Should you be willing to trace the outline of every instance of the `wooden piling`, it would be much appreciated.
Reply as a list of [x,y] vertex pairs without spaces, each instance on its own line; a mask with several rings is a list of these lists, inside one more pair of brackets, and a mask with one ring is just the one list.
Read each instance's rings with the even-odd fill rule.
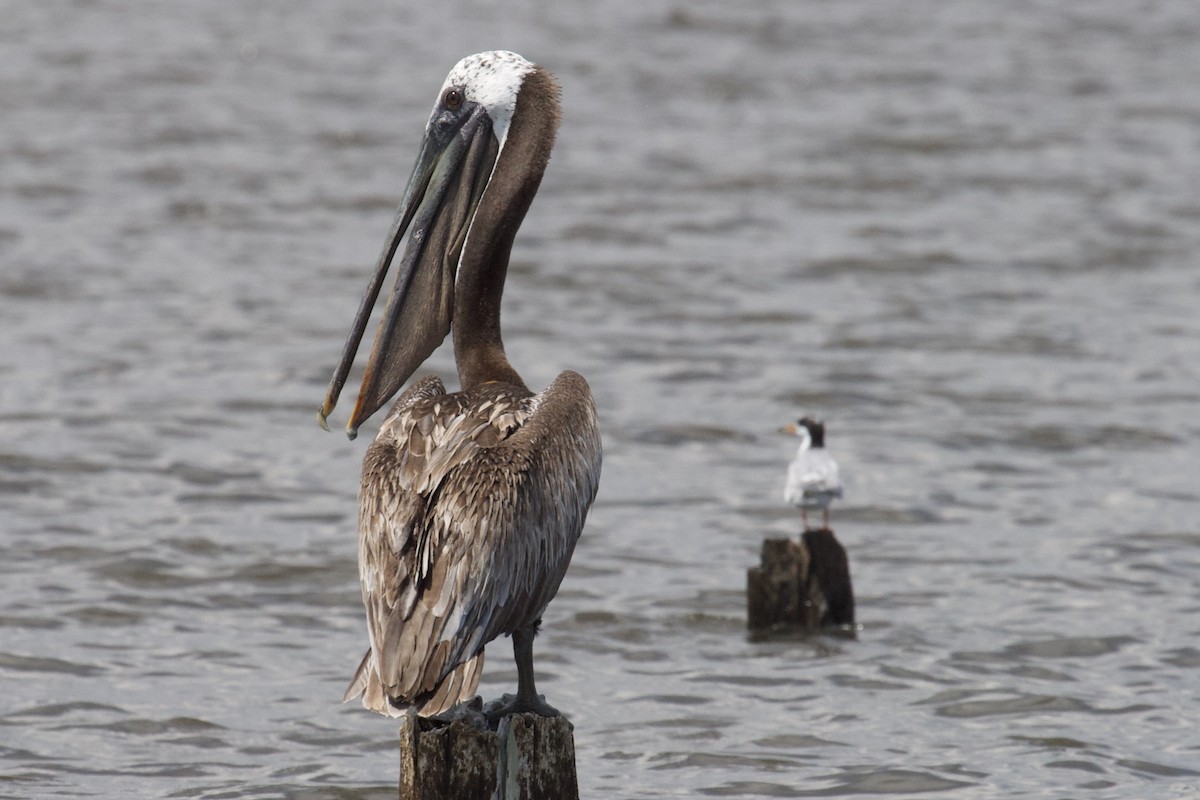
[[748,627],[752,630],[787,629],[816,630],[825,625],[854,626],[854,599],[846,553],[829,528],[805,531],[799,541],[792,539],[768,539],[763,542],[760,566],[749,569],[747,579]]
[[500,719],[496,729],[492,729],[478,702],[468,707],[455,710],[441,719],[423,719],[411,714],[403,718],[400,731],[400,800],[575,800],[579,798],[572,725],[565,717],[546,718],[530,713],[508,715]]

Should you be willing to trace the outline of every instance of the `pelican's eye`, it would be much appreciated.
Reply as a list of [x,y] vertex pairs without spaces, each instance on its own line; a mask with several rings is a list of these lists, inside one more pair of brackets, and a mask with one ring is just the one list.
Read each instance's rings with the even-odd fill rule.
[[456,110],[462,105],[464,98],[463,92],[459,89],[455,87],[450,87],[445,92],[443,98],[443,103],[445,107],[451,110]]

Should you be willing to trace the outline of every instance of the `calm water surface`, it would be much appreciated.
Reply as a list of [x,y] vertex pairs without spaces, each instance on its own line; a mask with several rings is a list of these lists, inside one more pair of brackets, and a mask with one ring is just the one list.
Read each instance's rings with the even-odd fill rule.
[[[877,796],[981,798],[1179,798],[1200,796],[1200,124],[1200,16],[1191,0],[1136,3],[938,2],[447,2],[114,2],[53,1],[0,8],[0,598],[0,797],[387,798],[397,781],[396,724],[338,702],[365,643],[354,559],[357,472],[366,443],[320,432],[313,418],[445,72],[463,54],[507,46],[549,66],[564,83],[565,120],[550,171],[516,246],[505,311],[510,356],[534,386],[573,366],[594,384],[607,446],[602,492],[539,644],[540,688],[575,720],[581,784],[587,798]],[[804,412],[824,415],[848,485],[834,525],[850,553],[862,627],[858,636],[758,641],[746,635],[743,584],[763,538],[797,533],[798,519],[779,499],[791,443],[772,432]],[[509,691],[515,679],[507,641],[494,645],[483,693]],[[430,367],[452,376],[451,354],[440,350]]]

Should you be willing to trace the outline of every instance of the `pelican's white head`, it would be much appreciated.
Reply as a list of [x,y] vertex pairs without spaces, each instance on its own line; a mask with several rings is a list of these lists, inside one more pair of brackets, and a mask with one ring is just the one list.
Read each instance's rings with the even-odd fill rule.
[[505,142],[519,92],[526,76],[535,70],[535,65],[517,53],[502,50],[484,52],[465,57],[452,68],[443,85],[430,122],[438,116],[447,91],[456,89],[462,92],[465,100],[484,106],[492,122],[493,132],[502,148]]

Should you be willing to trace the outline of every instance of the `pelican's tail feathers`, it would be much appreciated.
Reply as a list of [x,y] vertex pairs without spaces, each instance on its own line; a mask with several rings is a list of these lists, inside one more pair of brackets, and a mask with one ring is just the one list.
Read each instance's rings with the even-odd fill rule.
[[361,695],[363,707],[389,717],[400,717],[413,707],[421,717],[434,716],[448,710],[459,703],[474,697],[482,674],[484,655],[482,649],[477,655],[457,666],[431,692],[413,701],[394,700],[388,697],[378,676],[373,650],[368,649],[343,696],[343,702],[347,702]]

